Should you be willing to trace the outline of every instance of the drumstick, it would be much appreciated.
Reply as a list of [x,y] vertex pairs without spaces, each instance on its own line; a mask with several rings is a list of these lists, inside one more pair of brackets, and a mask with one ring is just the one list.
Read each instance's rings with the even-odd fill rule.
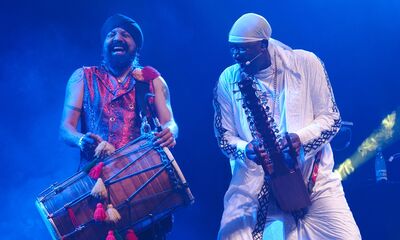
[[194,202],[194,197],[191,192],[189,188],[186,180],[179,166],[173,156],[169,149],[167,147],[163,147],[164,152],[166,153],[167,157],[170,161],[178,176],[184,186],[190,202],[190,204],[193,204]]

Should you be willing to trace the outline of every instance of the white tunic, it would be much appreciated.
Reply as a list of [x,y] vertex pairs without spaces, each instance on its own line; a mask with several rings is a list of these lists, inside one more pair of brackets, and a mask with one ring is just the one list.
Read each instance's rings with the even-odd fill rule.
[[[284,213],[273,204],[269,207],[266,230],[264,234],[264,239],[280,239],[275,237],[279,236],[288,239],[360,239],[360,233],[346,202],[339,177],[332,172],[334,162],[331,148],[329,142],[339,130],[341,119],[334,98],[328,77],[321,62],[313,53],[302,50],[284,49],[270,43],[268,48],[272,63],[271,67],[255,75],[259,82],[258,88],[269,97],[268,103],[281,133],[286,132],[298,134],[303,145],[303,153],[299,164],[306,184],[311,173],[314,157],[318,150],[322,152],[316,184],[311,195],[312,204],[307,215],[296,225],[293,218],[290,214]],[[247,159],[244,155],[245,145],[253,139],[249,126],[246,115],[242,106],[241,95],[237,83],[240,79],[240,66],[236,64],[225,69],[221,75],[215,91],[214,105],[215,109],[215,132],[221,149],[230,159],[232,179],[224,199],[224,211],[221,222],[219,239],[228,240],[252,239],[251,233],[255,224],[258,205],[257,196],[263,184],[264,174],[262,167]],[[283,230],[278,234],[272,230],[272,224],[276,220],[283,221]]]

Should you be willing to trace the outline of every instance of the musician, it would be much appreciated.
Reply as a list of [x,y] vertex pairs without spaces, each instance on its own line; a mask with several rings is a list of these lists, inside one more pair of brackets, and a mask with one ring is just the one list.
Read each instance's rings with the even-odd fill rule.
[[[240,17],[231,28],[229,35],[232,56],[237,63],[223,70],[216,87],[214,100],[215,116],[215,132],[220,148],[230,160],[232,179],[224,198],[224,209],[218,239],[276,239],[280,237],[286,239],[360,239],[360,233],[346,201],[339,176],[332,172],[334,162],[331,148],[329,142],[340,129],[341,119],[327,74],[321,61],[313,53],[302,50],[293,50],[287,46],[271,38],[271,27],[265,18],[252,12]],[[260,141],[253,123],[249,112],[244,110],[243,96],[237,85],[244,76],[252,76],[257,80],[253,85],[257,90],[256,96],[268,106],[278,132],[278,144],[282,149],[291,144],[298,156],[297,160],[312,203],[301,216],[281,210],[272,193],[268,181],[264,186],[265,173],[259,161],[269,155],[265,147]],[[283,138],[285,132],[289,132],[289,139]]]
[[[162,131],[155,133],[155,143],[163,147],[172,147],[176,144],[175,140],[178,134],[178,127],[174,120],[170,102],[168,87],[165,81],[154,68],[140,66],[138,56],[143,43],[143,33],[138,23],[125,15],[117,14],[108,18],[103,25],[101,31],[101,40],[103,44],[102,54],[103,60],[99,66],[82,67],[76,70],[69,79],[66,89],[65,100],[61,122],[60,131],[61,138],[64,142],[81,150],[81,168],[95,157],[104,157],[141,135],[140,128],[144,116],[150,116],[147,108],[148,104],[154,104],[155,114],[162,126]],[[154,94],[154,98],[147,98],[142,101],[146,103],[139,106],[138,102],[145,98],[147,93]],[[154,236],[138,237],[142,239],[156,239],[156,236],[164,235],[156,232]],[[139,93],[138,86],[145,90]],[[81,128],[77,129],[79,120]]]

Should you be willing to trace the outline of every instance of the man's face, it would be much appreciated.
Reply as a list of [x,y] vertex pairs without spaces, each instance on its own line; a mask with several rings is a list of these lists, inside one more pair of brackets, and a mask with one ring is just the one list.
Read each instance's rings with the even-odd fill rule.
[[117,27],[108,33],[104,41],[103,46],[103,55],[105,59],[106,63],[107,63],[114,67],[123,67],[130,66],[135,58],[137,49],[135,41],[132,37],[128,32],[121,28]]
[[[258,42],[240,43],[232,43],[230,44],[230,48],[232,56],[237,63],[241,66],[242,70],[249,74],[252,73],[256,73],[259,69],[260,68],[259,64],[262,52],[261,41],[256,41]],[[245,63],[247,62],[248,64]]]

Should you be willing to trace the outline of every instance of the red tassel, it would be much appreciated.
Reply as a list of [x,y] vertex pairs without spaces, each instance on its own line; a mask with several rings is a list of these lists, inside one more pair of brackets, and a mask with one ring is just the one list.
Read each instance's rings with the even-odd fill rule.
[[115,235],[114,237],[114,233],[111,229],[108,233],[107,238],[106,236],[106,240],[116,240]]
[[70,208],[68,207],[67,209],[69,217],[74,227],[77,227],[78,225],[76,217],[74,211]]
[[99,203],[96,205],[96,209],[94,213],[94,220],[97,221],[105,221],[106,217],[107,217],[104,209],[102,204],[100,203]]
[[92,179],[97,180],[100,176],[102,172],[102,168],[104,167],[104,162],[101,162],[99,163],[90,170],[89,175]]
[[154,68],[150,66],[145,66],[144,68],[143,66],[142,72],[144,81],[149,82],[160,76],[160,73]]
[[138,240],[138,238],[135,233],[134,230],[130,229],[129,230],[128,229],[125,237],[125,240]]

